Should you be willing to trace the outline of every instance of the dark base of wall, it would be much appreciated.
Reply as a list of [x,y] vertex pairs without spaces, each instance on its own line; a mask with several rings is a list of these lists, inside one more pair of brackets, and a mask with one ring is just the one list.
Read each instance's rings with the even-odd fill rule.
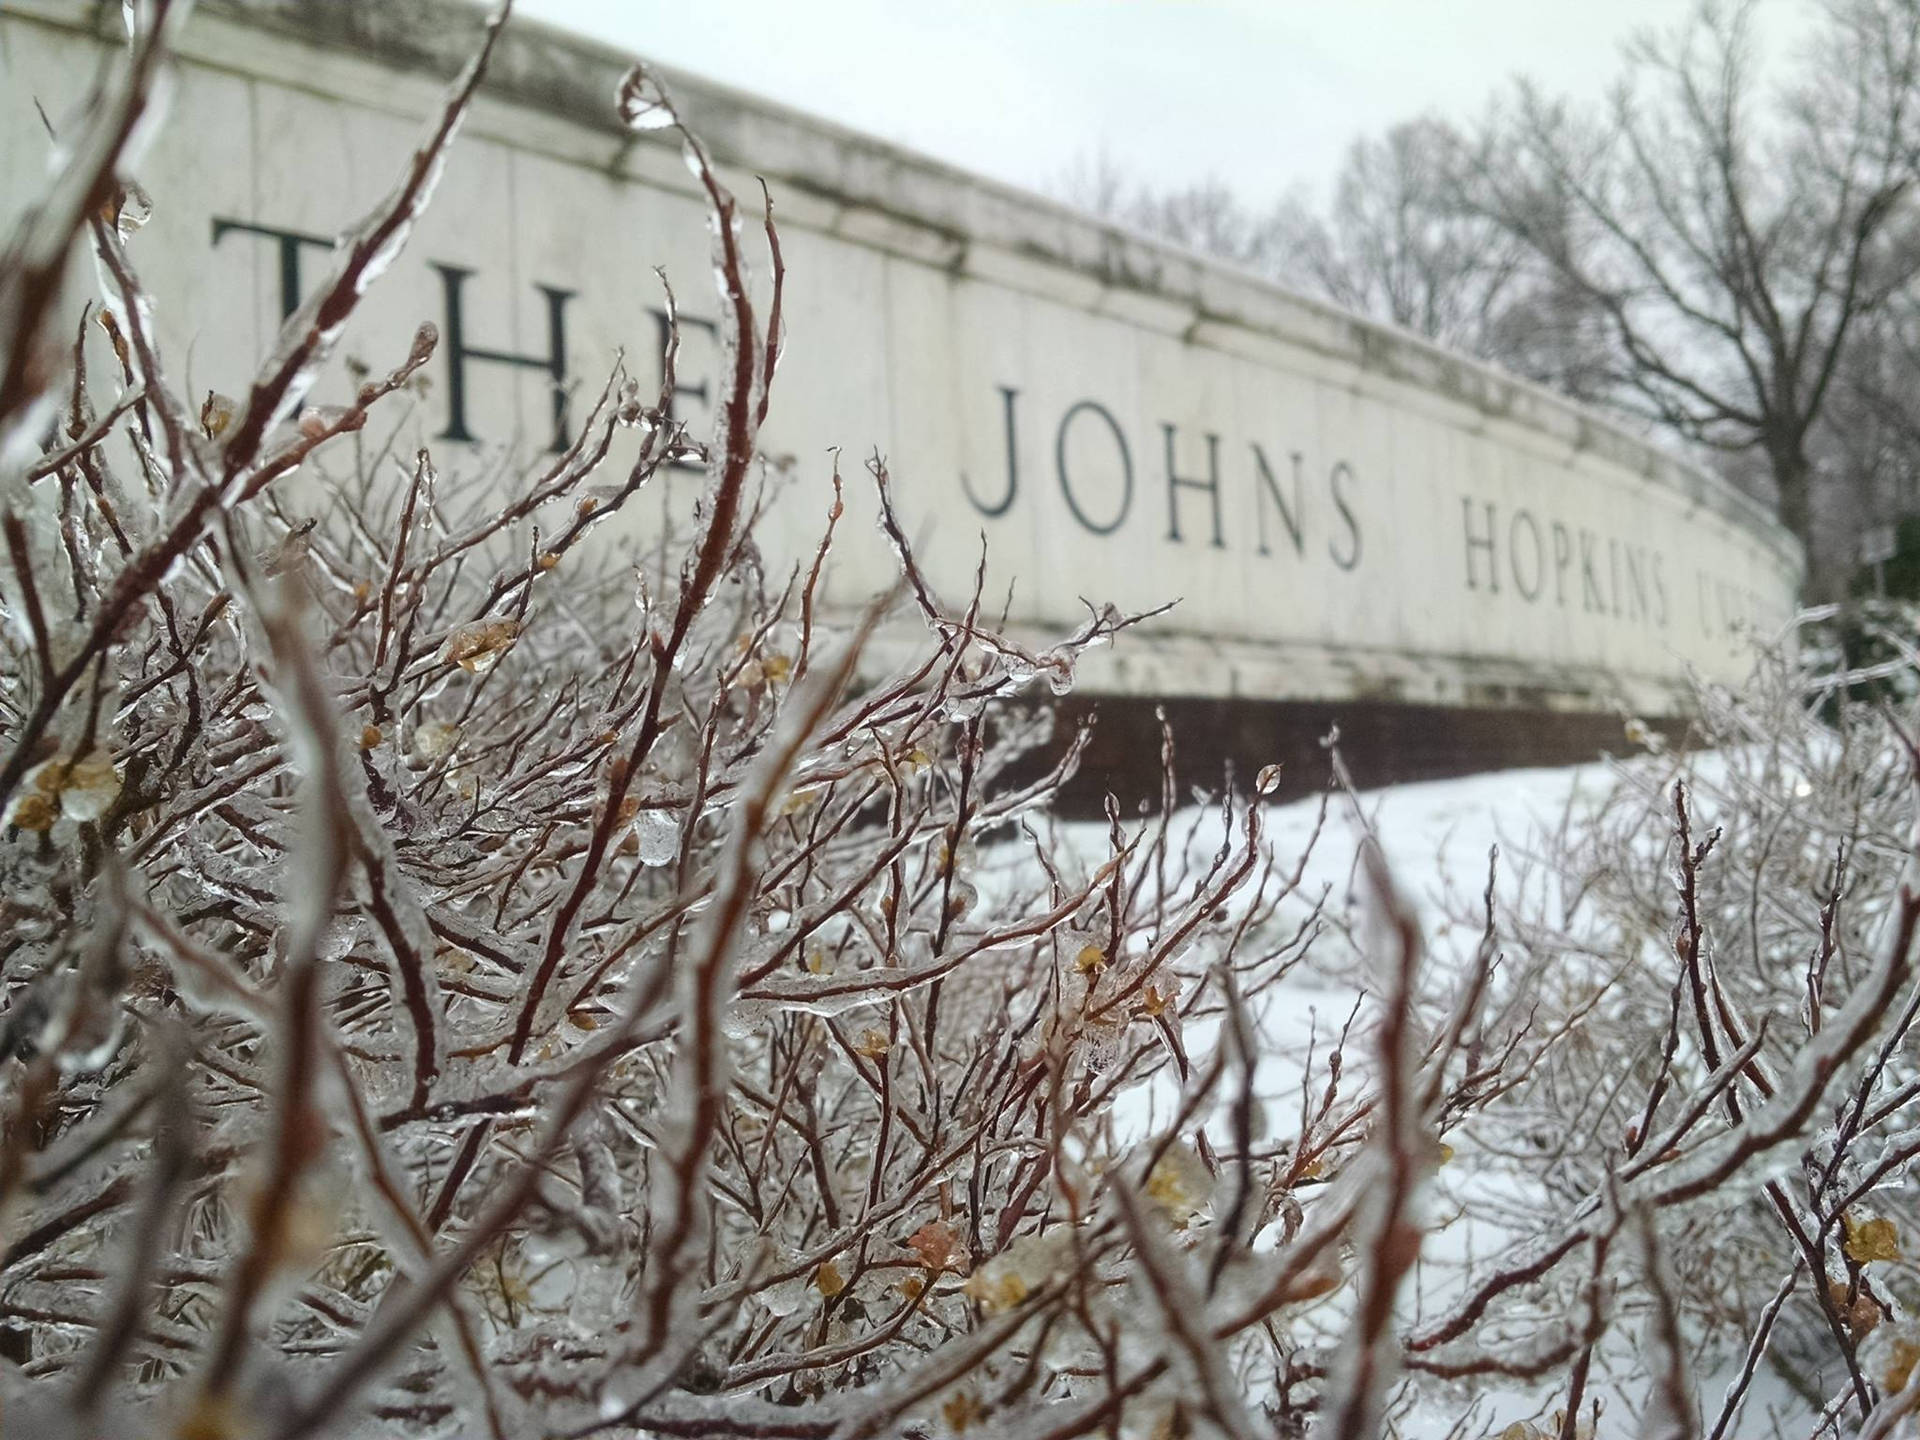
[[[1618,715],[1418,706],[1369,701],[1328,702],[1091,697],[1066,699],[1055,706],[1062,739],[1089,714],[1095,719],[1092,736],[1080,767],[1061,797],[1062,813],[1077,816],[1099,815],[1109,791],[1120,801],[1123,815],[1136,813],[1142,801],[1157,803],[1161,790],[1161,725],[1156,711],[1163,711],[1174,740],[1179,802],[1188,803],[1194,786],[1217,793],[1230,767],[1236,787],[1245,792],[1262,766],[1282,765],[1278,799],[1298,798],[1325,789],[1333,772],[1323,738],[1338,727],[1340,751],[1358,788],[1515,768],[1566,765],[1639,750]],[[1686,721],[1647,722],[1670,739],[1683,737]]]

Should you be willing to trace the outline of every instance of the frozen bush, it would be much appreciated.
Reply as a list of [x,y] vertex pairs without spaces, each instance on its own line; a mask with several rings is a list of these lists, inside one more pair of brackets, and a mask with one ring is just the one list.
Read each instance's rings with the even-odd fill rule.
[[[1907,854],[1905,753],[1831,734],[1791,704],[1750,739],[1805,747],[1730,796],[1719,850],[1683,845],[1675,910],[1662,811],[1613,810],[1585,835],[1586,904],[1560,924],[1499,922],[1492,878],[1458,967],[1425,965],[1419,927],[1370,841],[1360,847],[1368,920],[1350,935],[1262,832],[1272,775],[1193,814],[1110,815],[1096,854],[1060,841],[1046,805],[1080,752],[1022,698],[1070,685],[1077,656],[1130,626],[1109,609],[1035,653],[983,621],[981,597],[934,594],[891,511],[884,462],[869,467],[901,584],[862,618],[815,606],[842,513],[840,478],[819,485],[819,552],[784,574],[755,548],[783,280],[774,219],[748,226],[694,138],[684,142],[710,206],[728,376],[710,438],[671,423],[672,372],[651,396],[615,368],[567,453],[502,488],[424,450],[396,459],[385,413],[434,352],[431,330],[339,407],[308,403],[346,325],[421,213],[499,22],[383,204],[354,229],[243,395],[190,402],[169,385],[123,217],[144,204],[121,172],[175,9],[156,4],[44,204],[23,219],[0,269],[0,459],[5,487],[0,790],[0,1412],[11,1435],[308,1435],[727,1436],[1374,1434],[1418,1424],[1577,1436],[1602,1415],[1588,1375],[1617,1336],[1644,1339],[1608,1394],[1671,1434],[1698,1429],[1697,1338],[1716,1327],[1768,1332],[1798,1288],[1834,1314],[1849,1383],[1834,1412],[1887,1426],[1913,1395],[1897,1259],[1908,1231],[1880,1199],[1909,1159],[1912,897],[1889,889]],[[1260,1015],[1315,946],[1335,945],[1366,997],[1284,1097],[1263,1090]],[[1430,1258],[1438,1173],[1457,1152],[1524,1205],[1462,1200],[1462,1220],[1516,1232],[1459,1266]],[[707,473],[692,525],[642,542],[629,502],[681,460]],[[636,128],[678,125],[669,98],[640,70],[610,99]],[[67,315],[56,283],[76,242],[99,262],[100,308]],[[862,647],[888,616],[918,627],[918,651],[885,670]],[[1759,887],[1744,944],[1724,858],[1740,847]],[[1802,901],[1838,839],[1851,901]],[[1783,1247],[1757,1222],[1779,1189],[1806,1246]],[[118,368],[85,372],[90,325],[110,331]],[[1808,1006],[1792,1011],[1781,976],[1813,954]]]

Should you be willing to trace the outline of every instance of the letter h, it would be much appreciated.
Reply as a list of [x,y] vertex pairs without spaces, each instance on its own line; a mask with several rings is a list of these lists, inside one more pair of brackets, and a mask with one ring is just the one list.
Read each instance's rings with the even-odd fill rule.
[[565,305],[575,292],[544,285],[536,285],[547,301],[549,348],[545,356],[512,353],[468,345],[464,328],[463,287],[473,270],[432,261],[443,282],[446,320],[444,340],[448,363],[448,423],[440,438],[458,441],[471,441],[476,438],[467,427],[465,369],[467,361],[483,361],[546,371],[552,380],[553,451],[564,451],[569,443],[567,423]]
[[1208,477],[1204,480],[1179,475],[1176,468],[1176,426],[1162,422],[1165,443],[1169,512],[1168,540],[1178,543],[1182,541],[1179,520],[1179,493],[1182,488],[1207,492],[1211,506],[1211,547],[1225,548],[1222,530],[1218,460],[1218,435],[1206,433]]
[[1476,535],[1474,529],[1474,502],[1471,497],[1462,497],[1466,550],[1466,583],[1469,591],[1480,588],[1477,582],[1476,551],[1485,550],[1488,566],[1487,590],[1494,594],[1499,594],[1498,553],[1495,536],[1495,507],[1492,501],[1484,502],[1486,526],[1484,535]]

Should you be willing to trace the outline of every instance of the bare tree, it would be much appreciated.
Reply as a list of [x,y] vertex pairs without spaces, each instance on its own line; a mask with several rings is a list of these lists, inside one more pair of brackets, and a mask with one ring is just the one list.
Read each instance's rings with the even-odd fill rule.
[[1782,521],[1808,546],[1816,592],[1844,585],[1860,525],[1883,515],[1913,387],[1910,293],[1920,272],[1920,5],[1913,0],[1818,0],[1818,26],[1791,73],[1767,74],[1755,47],[1755,0],[1701,0],[1684,26],[1634,41],[1623,77],[1604,106],[1584,109],[1524,85],[1470,135],[1429,117],[1355,144],[1323,212],[1297,193],[1261,213],[1215,182],[1167,191],[1128,180],[1108,162],[1081,170],[1065,194],[1092,210],[1436,340],[1725,458],[1729,474],[1776,499]]
[[1181,187],[1164,189],[1132,175],[1103,150],[1091,158],[1080,157],[1052,187],[1060,199],[1098,218],[1124,225],[1154,237],[1265,275],[1278,263],[1276,222],[1253,212],[1226,183],[1214,175]]
[[1592,398],[1601,390],[1603,358],[1598,352],[1593,306],[1549,270],[1531,262],[1525,248],[1499,225],[1459,203],[1455,165],[1463,143],[1446,122],[1427,116],[1395,126],[1380,138],[1355,141],[1334,183],[1331,202],[1322,212],[1303,191],[1292,192],[1261,213],[1216,179],[1166,191],[1130,176],[1105,156],[1074,166],[1058,188],[1061,197],[1093,214],[1245,268],[1290,288],[1402,328],[1578,398]]
[[1774,92],[1764,88],[1755,50],[1753,0],[1706,0],[1673,35],[1643,37],[1630,51],[1628,72],[1602,113],[1586,114],[1527,87],[1487,125],[1461,169],[1462,201],[1497,224],[1602,318],[1610,352],[1609,399],[1694,444],[1762,457],[1784,523],[1813,548],[1823,585],[1833,585],[1834,558],[1819,551],[1815,515],[1822,485],[1844,481],[1816,467],[1816,435],[1851,346],[1920,271],[1912,192],[1920,150],[1920,7],[1907,0],[1826,0],[1803,66]]
[[[1824,551],[1842,562],[1859,554],[1858,543],[1870,527],[1893,526],[1920,513],[1920,333],[1920,294],[1911,286],[1894,296],[1888,307],[1857,335],[1838,369],[1824,419],[1812,438],[1814,464],[1823,472],[1841,478],[1830,486],[1814,517]],[[1865,571],[1855,579],[1856,588],[1867,587]],[[1912,547],[1908,551],[1897,571],[1904,571]],[[1909,581],[1902,593],[1913,596]],[[1896,587],[1906,578],[1896,574]]]
[[1482,352],[1495,318],[1521,280],[1518,247],[1500,229],[1450,208],[1445,184],[1447,162],[1457,142],[1441,121],[1427,119],[1401,123],[1380,138],[1356,140],[1338,177],[1326,218],[1303,216],[1288,246],[1287,267],[1309,279],[1316,291],[1359,313],[1374,316],[1469,353]]

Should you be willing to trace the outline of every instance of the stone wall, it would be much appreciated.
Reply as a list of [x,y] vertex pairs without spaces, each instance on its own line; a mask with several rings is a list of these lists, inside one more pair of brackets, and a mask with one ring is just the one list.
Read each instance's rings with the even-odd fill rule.
[[[1746,672],[1753,637],[1788,617],[1801,566],[1796,546],[1750,500],[1587,412],[1438,348],[1016,191],[689,77],[670,77],[677,97],[744,197],[769,184],[790,269],[787,346],[765,442],[789,464],[764,536],[776,561],[810,553],[828,503],[835,446],[855,505],[828,598],[851,610],[891,577],[891,558],[873,530],[862,462],[879,451],[937,584],[964,596],[985,538],[989,592],[1036,641],[1075,625],[1087,600],[1134,609],[1180,604],[1084,670],[1088,694],[1667,715],[1681,708],[1686,669],[1729,681]],[[452,466],[462,446],[490,465],[503,445],[534,455],[560,439],[620,355],[644,388],[658,385],[665,271],[684,313],[678,411],[703,427],[718,361],[704,211],[671,136],[623,133],[610,103],[625,57],[536,24],[514,23],[422,227],[348,338],[347,359],[384,369],[424,318],[443,332],[429,387],[404,422]],[[389,187],[448,77],[476,43],[480,11],[462,3],[203,3],[186,29],[168,123],[138,167],[156,214],[135,242],[174,374],[199,390],[237,390],[284,314],[324,270],[328,240]],[[83,0],[12,0],[0,20],[0,215],[14,216],[44,177],[49,145],[34,100],[57,121],[78,99],[104,50]],[[662,504],[683,505],[696,475],[662,485]]]

